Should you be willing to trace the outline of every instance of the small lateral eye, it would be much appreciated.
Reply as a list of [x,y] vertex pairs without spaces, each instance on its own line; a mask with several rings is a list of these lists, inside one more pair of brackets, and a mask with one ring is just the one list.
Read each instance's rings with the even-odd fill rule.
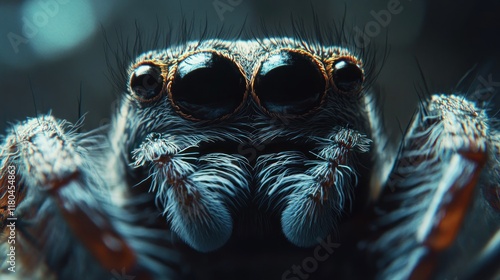
[[339,59],[333,63],[332,70],[332,76],[334,87],[337,91],[344,93],[356,93],[360,91],[364,80],[364,74],[362,69],[355,63],[351,60],[347,59]]
[[142,64],[137,67],[133,72],[130,79],[130,87],[134,95],[141,101],[150,101],[156,98],[161,93],[163,86],[163,78],[161,74],[161,69],[155,65],[147,64]]

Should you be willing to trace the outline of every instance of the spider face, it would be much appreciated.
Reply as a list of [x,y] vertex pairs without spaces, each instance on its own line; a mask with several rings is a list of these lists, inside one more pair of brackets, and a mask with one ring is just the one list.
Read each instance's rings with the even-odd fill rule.
[[310,246],[333,231],[345,207],[350,205],[361,162],[354,160],[358,154],[369,152],[370,142],[363,85],[364,73],[362,62],[346,50],[339,48],[305,48],[300,42],[288,39],[272,39],[263,41],[211,41],[147,53],[139,58],[130,70],[129,98],[125,99],[120,116],[125,124],[124,136],[129,144],[126,150],[135,168],[140,168],[151,180],[151,192],[155,193],[160,209],[166,216],[173,230],[186,242],[199,251],[209,251],[221,247],[232,235],[234,212],[256,202],[260,211],[274,210],[280,212],[283,234],[297,246]]

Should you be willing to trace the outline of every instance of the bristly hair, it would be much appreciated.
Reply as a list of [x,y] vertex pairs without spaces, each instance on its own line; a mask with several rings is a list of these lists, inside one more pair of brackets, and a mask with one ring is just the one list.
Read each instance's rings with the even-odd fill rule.
[[207,19],[201,24],[196,24],[194,14],[190,17],[183,17],[179,25],[168,21],[165,25],[161,25],[157,16],[156,21],[156,26],[146,33],[145,28],[135,21],[135,35],[131,38],[122,31],[115,29],[112,37],[102,26],[101,28],[105,41],[104,49],[108,72],[107,77],[114,86],[118,94],[125,92],[128,78],[125,70],[139,55],[152,50],[159,50],[175,46],[182,46],[189,42],[196,41],[201,42],[210,39],[228,40],[249,39],[259,40],[263,38],[282,37],[289,37],[301,42],[307,48],[314,47],[318,49],[324,46],[335,46],[349,49],[351,53],[362,59],[366,76],[365,87],[370,87],[378,77],[384,65],[390,51],[387,33],[385,43],[380,52],[378,46],[371,42],[367,45],[359,46],[352,35],[353,26],[346,26],[347,10],[345,10],[342,19],[337,21],[324,21],[320,19],[311,5],[312,21],[310,25],[303,19],[291,14],[290,21],[293,30],[288,30],[279,25],[271,26],[262,20],[261,24],[258,28],[246,26],[246,18],[237,30],[232,26],[209,26]]
[[371,87],[379,75],[385,63],[390,51],[387,32],[384,46],[380,49],[375,43],[371,42],[366,45],[359,46],[352,35],[354,26],[348,26],[346,22],[347,18],[347,10],[344,11],[344,16],[339,20],[321,20],[312,6],[311,8],[312,18],[311,22],[306,21],[302,18],[292,14],[289,21],[292,28],[289,30],[278,23],[273,26],[262,19],[260,26],[247,28],[245,34],[245,39],[253,39],[258,40],[270,38],[280,38],[285,37],[292,38],[300,42],[305,49],[313,48],[318,49],[325,47],[333,46],[347,49],[354,55],[362,59],[367,79],[364,83],[366,88]]
[[200,151],[204,145],[230,140],[237,141],[248,141],[247,137],[243,132],[240,125],[205,124],[187,120],[176,115],[172,108],[165,106],[160,109],[151,107],[131,111],[127,117],[128,132],[130,145],[127,149],[131,154],[131,166],[145,171],[151,179],[150,192],[154,193],[159,212],[164,214],[172,229],[180,238],[197,250],[205,252],[213,250],[223,245],[229,238],[232,232],[233,221],[231,216],[235,207],[243,203],[248,198],[250,173],[248,162],[243,156],[218,153],[204,154]]
[[[460,161],[460,153],[468,152],[481,154],[487,151],[488,139],[483,136],[489,134],[489,126],[485,111],[463,97],[442,94],[431,96],[430,100],[422,103],[419,112],[415,115],[402,143],[395,166],[377,208],[379,217],[375,223],[381,237],[365,249],[377,255],[377,279],[397,278],[402,279],[410,277],[413,270],[430,250],[426,243],[435,222],[440,219],[439,207],[450,202],[454,192],[468,184],[482,167],[475,162],[466,160]],[[408,257],[401,260],[401,254]],[[389,252],[386,248],[393,248]]]
[[[144,31],[145,27],[135,21],[135,35],[131,38],[122,31],[115,29],[113,36],[108,35],[106,30],[102,26],[101,28],[105,41],[104,49],[108,72],[107,77],[114,86],[117,94],[125,93],[128,79],[126,71],[131,63],[140,55],[148,51],[165,49],[174,46],[182,46],[189,42],[202,42],[209,39],[218,39],[223,40],[227,39],[236,40],[240,38],[243,31],[245,23],[244,22],[240,30],[234,30],[234,27],[216,26],[210,27],[206,18],[202,24],[195,24],[195,17],[193,14],[190,19],[184,16],[179,24],[174,24],[168,20],[164,27],[156,17],[156,26],[149,32]],[[112,38],[117,42],[113,42]]]
[[159,135],[153,138],[148,138],[139,148],[132,152],[136,161],[134,165],[138,167],[149,166],[152,179],[150,191],[156,194],[157,205],[170,222],[172,230],[178,234],[183,240],[197,250],[204,252],[213,250],[223,245],[230,238],[233,223],[230,210],[235,206],[243,203],[249,192],[248,187],[249,175],[246,159],[242,156],[217,153],[202,155],[187,150],[192,147],[199,147],[200,140],[193,137],[191,144],[181,143],[189,146],[180,149],[176,137],[163,137]]
[[285,235],[293,244],[300,246],[310,246],[317,243],[317,238],[324,238],[331,232],[336,230],[336,225],[347,205],[352,202],[354,188],[357,184],[357,172],[354,160],[355,154],[368,152],[371,141],[364,135],[354,130],[348,129],[334,130],[326,137],[309,137],[318,147],[310,153],[317,159],[308,159],[307,155],[297,151],[285,151],[275,154],[264,155],[257,159],[256,174],[261,203],[265,207],[280,211],[282,228]]

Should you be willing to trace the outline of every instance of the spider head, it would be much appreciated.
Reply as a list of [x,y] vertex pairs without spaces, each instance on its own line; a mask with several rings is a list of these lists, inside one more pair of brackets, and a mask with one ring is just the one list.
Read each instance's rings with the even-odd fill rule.
[[359,154],[367,152],[370,144],[364,97],[364,71],[361,61],[344,49],[335,47],[308,48],[299,41],[284,38],[259,41],[205,41],[143,54],[130,68],[128,92],[116,121],[114,131],[122,131],[111,138],[120,147],[125,147],[125,154],[132,167],[142,169],[146,177],[138,180],[151,182],[149,190],[155,194],[158,207],[166,216],[171,229],[187,243],[199,251],[210,251],[222,246],[231,236],[236,209],[255,203],[260,210],[281,214],[282,231],[289,240],[300,247],[312,245],[335,229],[335,224],[351,200],[354,187],[358,181]]

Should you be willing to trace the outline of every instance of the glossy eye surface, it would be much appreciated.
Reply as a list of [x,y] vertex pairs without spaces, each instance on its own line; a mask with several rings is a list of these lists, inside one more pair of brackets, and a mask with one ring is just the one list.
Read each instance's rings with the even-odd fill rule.
[[283,50],[270,56],[261,64],[253,85],[254,94],[260,105],[270,112],[286,115],[297,115],[304,114],[319,106],[326,89],[326,79],[320,67],[311,56],[301,53],[287,50]]
[[345,59],[341,59],[334,62],[332,69],[332,77],[334,85],[337,90],[341,92],[348,93],[357,93],[361,89],[364,78],[364,74],[361,68],[352,61]]
[[210,120],[217,119],[230,114],[234,112],[240,105],[243,102],[246,90],[246,80],[239,67],[230,59],[217,53],[211,52],[198,52],[187,57],[179,63],[170,88],[171,100],[174,105],[185,115],[192,118],[206,120]]
[[163,86],[163,79],[160,68],[154,65],[144,64],[137,67],[133,72],[131,76],[130,83],[130,87],[134,95],[142,101],[151,101],[161,93]]

